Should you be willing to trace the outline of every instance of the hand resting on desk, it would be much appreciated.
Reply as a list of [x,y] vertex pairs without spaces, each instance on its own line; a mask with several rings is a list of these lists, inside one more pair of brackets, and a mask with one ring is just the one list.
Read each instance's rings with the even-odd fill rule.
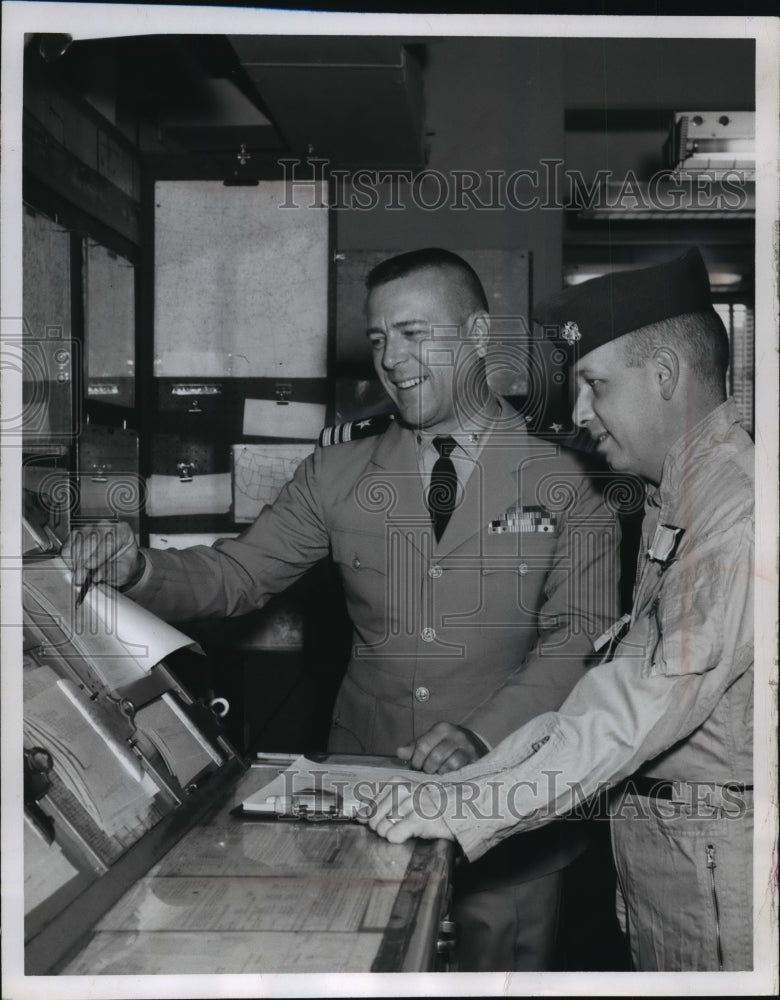
[[399,748],[397,752],[398,757],[409,762],[410,768],[431,774],[436,773],[443,774],[459,769],[483,756],[488,752],[488,748],[477,735],[470,730],[460,726],[445,722],[439,722],[420,737]]
[[378,834],[392,843],[401,843],[412,837],[455,840],[443,817],[445,804],[435,791],[426,787],[426,783],[416,785],[399,775],[388,782],[373,801],[365,804],[356,817],[360,822],[365,823]]

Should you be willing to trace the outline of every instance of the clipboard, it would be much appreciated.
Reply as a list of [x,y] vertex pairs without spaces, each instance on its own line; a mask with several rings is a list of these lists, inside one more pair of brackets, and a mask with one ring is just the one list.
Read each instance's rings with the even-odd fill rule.
[[268,818],[272,817],[307,820],[353,820],[391,777],[401,777],[411,785],[442,783],[437,776],[409,770],[407,763],[395,758],[380,758],[368,756],[359,764],[318,761],[300,755],[291,762],[277,762],[275,776],[243,800],[232,814],[242,818]]
[[344,797],[331,789],[317,789],[312,787],[298,790],[291,795],[271,795],[263,802],[257,802],[247,808],[246,801],[232,810],[231,815],[244,819],[266,820],[270,818],[291,821],[324,822],[351,822],[355,818],[357,807],[350,803],[345,803]]

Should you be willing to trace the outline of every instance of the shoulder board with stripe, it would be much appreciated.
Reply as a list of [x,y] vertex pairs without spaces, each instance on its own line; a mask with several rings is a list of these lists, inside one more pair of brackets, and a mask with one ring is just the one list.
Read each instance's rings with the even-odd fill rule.
[[322,430],[319,439],[320,446],[324,447],[336,444],[344,443],[380,434],[384,432],[395,418],[393,414],[382,414],[327,427]]

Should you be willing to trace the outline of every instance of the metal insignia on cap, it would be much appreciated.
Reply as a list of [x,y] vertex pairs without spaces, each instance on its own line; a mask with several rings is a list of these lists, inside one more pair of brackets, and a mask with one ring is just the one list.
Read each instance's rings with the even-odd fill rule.
[[564,325],[562,333],[562,337],[567,343],[572,344],[580,340],[581,338],[581,334],[577,323],[572,321],[567,321]]

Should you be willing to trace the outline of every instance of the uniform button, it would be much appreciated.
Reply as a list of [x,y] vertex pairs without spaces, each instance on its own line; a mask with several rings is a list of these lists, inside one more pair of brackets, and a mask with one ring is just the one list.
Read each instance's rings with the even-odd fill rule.
[[361,567],[361,563],[360,559],[356,556],[352,561],[352,565],[353,569],[358,569]]
[[415,698],[420,702],[425,702],[429,699],[430,695],[429,689],[423,686],[419,686],[415,691]]
[[441,566],[436,565],[429,568],[428,575],[432,578],[437,579],[441,577],[443,572]]
[[435,631],[433,628],[427,627],[421,631],[421,637],[424,642],[430,642],[434,641],[435,637]]
[[527,563],[523,562],[518,565],[517,571],[520,575],[524,575],[528,573],[529,568]]

